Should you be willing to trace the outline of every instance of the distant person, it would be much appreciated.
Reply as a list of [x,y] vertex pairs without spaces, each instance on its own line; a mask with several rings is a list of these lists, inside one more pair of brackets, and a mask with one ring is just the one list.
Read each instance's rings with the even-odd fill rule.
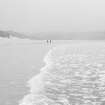
[[50,41],[46,40],[47,43]]
[[51,41],[50,39],[50,43],[51,45]]
[[49,44],[50,43],[51,45],[51,40],[46,40],[47,44]]

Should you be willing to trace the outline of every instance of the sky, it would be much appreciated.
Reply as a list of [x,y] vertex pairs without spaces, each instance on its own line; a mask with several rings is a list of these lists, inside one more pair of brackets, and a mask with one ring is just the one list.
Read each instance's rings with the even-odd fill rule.
[[0,29],[8,30],[12,30],[22,32],[28,32],[32,33],[39,32],[71,32],[98,31],[105,31],[105,0],[0,0]]

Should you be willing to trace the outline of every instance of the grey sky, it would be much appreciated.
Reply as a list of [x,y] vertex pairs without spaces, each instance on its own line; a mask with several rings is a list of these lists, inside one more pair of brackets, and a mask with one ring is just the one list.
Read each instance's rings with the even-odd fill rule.
[[17,31],[28,32],[49,32],[58,31],[56,32],[62,31],[66,32],[77,31],[101,31],[105,30],[105,1],[103,0],[0,0],[0,29],[8,29]]

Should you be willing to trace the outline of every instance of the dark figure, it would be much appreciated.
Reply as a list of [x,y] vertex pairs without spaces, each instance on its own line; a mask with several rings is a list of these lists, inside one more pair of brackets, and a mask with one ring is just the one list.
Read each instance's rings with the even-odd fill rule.
[[48,39],[47,41],[46,39],[47,43],[49,43]]
[[47,44],[51,44],[52,42],[52,40],[46,40]]
[[51,41],[50,39],[50,43],[51,45]]

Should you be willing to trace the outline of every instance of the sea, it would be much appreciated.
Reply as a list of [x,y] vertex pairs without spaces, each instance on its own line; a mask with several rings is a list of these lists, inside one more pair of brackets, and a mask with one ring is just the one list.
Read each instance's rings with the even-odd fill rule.
[[[36,75],[40,72],[40,68],[44,67],[45,64],[43,60],[46,55],[50,49],[51,49],[57,45],[66,44],[72,44],[79,43],[83,42],[83,40],[81,41],[61,40],[52,40],[52,42],[50,43],[45,40],[34,40],[24,39],[12,38],[8,39],[4,38],[0,38],[0,105],[19,105],[19,101],[26,95],[29,93],[30,89],[31,88],[27,87],[27,81],[29,81],[32,77]],[[105,46],[105,42],[103,41],[98,41],[100,40],[94,41],[95,40],[88,41],[84,40],[84,42],[91,43],[89,42],[98,43],[102,43],[103,46]]]

